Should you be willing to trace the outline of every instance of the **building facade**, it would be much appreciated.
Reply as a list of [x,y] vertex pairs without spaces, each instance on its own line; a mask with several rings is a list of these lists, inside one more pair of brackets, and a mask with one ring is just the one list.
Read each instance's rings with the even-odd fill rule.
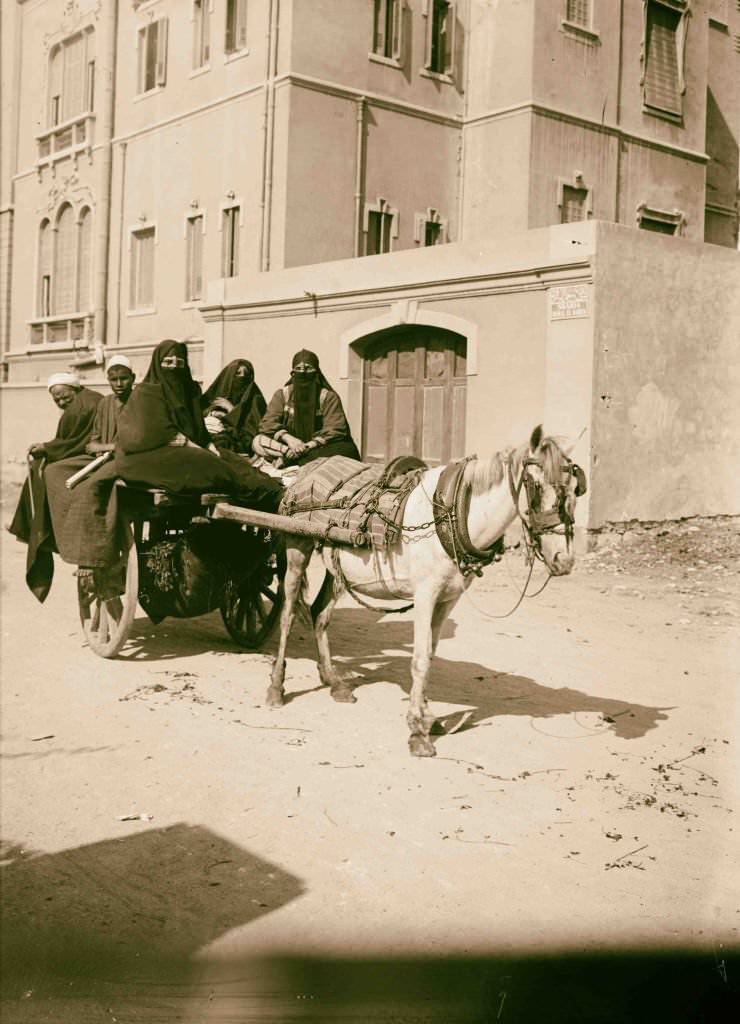
[[[542,364],[525,416],[547,408],[548,298],[541,288],[594,287],[594,243],[584,263],[566,237],[576,222],[603,221],[665,237],[688,256],[694,242],[737,250],[740,113],[740,5],[731,0],[261,0],[19,0],[3,5],[0,189],[0,321],[7,406],[40,391],[48,372],[74,364],[97,382],[104,352],[126,351],[142,370],[153,345],[166,336],[187,339],[196,370],[210,377],[227,357],[249,354],[267,391],[283,381],[290,356],[308,337],[341,387],[365,458],[381,458],[408,449],[436,463],[460,454],[485,435],[485,388],[496,390],[528,346],[521,339],[534,331],[529,359]],[[496,310],[483,296],[505,292],[507,254],[533,251],[531,262],[511,267],[513,305],[501,319],[518,337],[482,344]],[[456,294],[457,312],[415,300],[421,286],[433,297],[437,280]],[[555,262],[526,236],[557,225]],[[326,313],[343,304],[357,312],[341,325]]]

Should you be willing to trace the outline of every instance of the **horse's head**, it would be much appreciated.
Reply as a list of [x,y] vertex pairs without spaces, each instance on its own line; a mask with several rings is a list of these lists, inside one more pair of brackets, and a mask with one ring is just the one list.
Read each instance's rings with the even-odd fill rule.
[[[551,573],[558,576],[567,574],[572,570],[575,558],[573,549],[574,521],[576,499],[587,491],[585,472],[573,462],[553,438],[543,436],[542,427],[538,425],[532,433],[528,449],[522,457],[520,478],[514,489],[514,496],[532,553],[542,559]],[[523,489],[526,495],[526,512],[519,505],[520,493]]]

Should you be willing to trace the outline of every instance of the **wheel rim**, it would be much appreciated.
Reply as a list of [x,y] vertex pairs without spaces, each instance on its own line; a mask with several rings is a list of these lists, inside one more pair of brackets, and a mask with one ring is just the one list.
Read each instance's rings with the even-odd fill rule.
[[127,526],[128,544],[124,590],[123,595],[105,599],[95,593],[92,581],[86,578],[78,578],[78,597],[81,625],[90,649],[99,656],[109,658],[115,656],[125,644],[136,611],[138,592],[138,555],[132,531]]
[[[238,583],[231,581],[227,584],[221,611],[222,618],[229,634],[239,645],[249,649],[255,649],[261,646],[277,622],[282,605],[282,593],[280,582],[284,573],[284,560],[279,553],[272,553],[266,564],[245,580]],[[268,581],[265,576],[264,570],[272,568],[272,574]]]

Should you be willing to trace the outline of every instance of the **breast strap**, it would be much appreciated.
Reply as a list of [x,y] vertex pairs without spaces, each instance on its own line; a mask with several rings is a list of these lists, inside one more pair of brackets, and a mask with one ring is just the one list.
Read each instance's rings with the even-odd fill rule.
[[503,535],[488,549],[477,548],[471,541],[468,530],[468,518],[472,488],[464,479],[466,464],[478,456],[469,456],[459,461],[448,464],[439,478],[433,497],[436,531],[441,544],[447,555],[455,562],[464,577],[472,572],[481,577],[483,568],[503,555]]

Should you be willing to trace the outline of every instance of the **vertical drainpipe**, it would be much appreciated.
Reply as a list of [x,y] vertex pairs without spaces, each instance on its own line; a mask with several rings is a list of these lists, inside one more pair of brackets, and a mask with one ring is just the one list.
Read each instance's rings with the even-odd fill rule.
[[617,131],[617,151],[615,176],[616,180],[614,218],[616,223],[620,223],[621,209],[621,198],[622,186],[621,182],[622,152],[623,141],[621,127],[621,111],[622,75],[624,20],[624,0],[620,0],[618,59],[617,78],[616,105],[615,115]]
[[103,144],[94,157],[99,162],[97,179],[95,224],[96,228],[94,262],[95,267],[93,336],[97,360],[103,362],[106,337],[106,322],[109,246],[111,217],[112,142],[114,131],[116,52],[116,39],[118,0],[111,0],[101,6],[100,17],[102,44],[101,51],[104,56],[103,75],[100,103],[100,115],[96,120],[96,134]]
[[367,99],[362,95],[356,99],[356,162],[354,204],[354,224],[353,257],[361,256],[361,246],[366,155],[365,138],[365,114]]
[[265,272],[270,270],[272,190],[274,152],[275,86],[275,77],[277,73],[279,17],[279,0],[270,0],[268,16],[268,28],[266,40],[267,59],[266,64],[264,129],[262,200],[261,198],[262,217],[259,260],[260,270]]

